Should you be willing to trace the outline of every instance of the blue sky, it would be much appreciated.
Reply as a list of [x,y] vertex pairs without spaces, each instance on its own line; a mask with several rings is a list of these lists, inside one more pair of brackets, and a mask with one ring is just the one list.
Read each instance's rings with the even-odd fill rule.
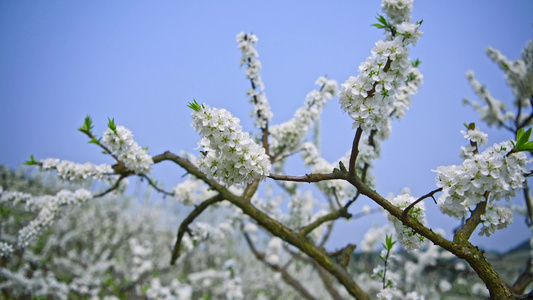
[[[53,157],[80,162],[113,163],[93,145],[86,145],[87,138],[76,130],[87,114],[92,116],[97,134],[104,132],[108,117],[131,129],[140,146],[149,146],[152,156],[167,150],[179,153],[182,149],[194,153],[198,137],[190,126],[190,111],[185,105],[194,98],[216,107],[225,107],[241,119],[244,128],[257,133],[248,117],[251,108],[244,93],[250,86],[238,64],[240,55],[234,36],[240,31],[253,32],[259,37],[258,49],[263,68],[261,73],[274,115],[272,123],[285,122],[303,102],[318,76],[326,75],[342,84],[350,75],[357,75],[357,66],[369,55],[374,43],[383,37],[382,32],[370,26],[380,9],[380,1],[21,1],[0,1],[0,163],[16,168],[32,154],[38,159]],[[424,35],[412,52],[412,57],[420,59],[424,83],[404,119],[394,123],[391,138],[383,144],[383,158],[376,163],[377,190],[383,194],[397,193],[408,186],[415,197],[435,189],[435,174],[430,171],[439,165],[460,163],[459,147],[465,143],[459,132],[465,122],[476,122],[489,133],[490,144],[511,138],[508,133],[488,129],[478,122],[478,117],[472,109],[461,105],[462,97],[475,98],[464,75],[467,70],[473,70],[478,78],[499,99],[513,99],[501,72],[483,53],[487,45],[499,49],[511,59],[517,59],[526,43],[532,38],[533,2],[524,0],[502,1],[419,0],[414,3],[413,20],[424,20],[422,27]],[[322,149],[325,157],[332,162],[349,150],[354,134],[349,117],[341,112],[336,98],[326,106],[322,123]],[[517,218],[513,227],[490,238],[475,238],[476,242],[488,248],[506,249],[527,238],[528,232],[522,218]],[[340,225],[333,239],[338,243],[359,240],[370,222],[355,223]],[[169,188],[179,181],[184,171],[178,167],[169,164],[156,166],[154,173]],[[457,225],[457,221],[441,217],[435,205],[428,201],[430,226],[451,229]],[[366,199],[360,199],[353,211],[370,202]],[[295,165],[290,170],[300,174],[306,171]]]

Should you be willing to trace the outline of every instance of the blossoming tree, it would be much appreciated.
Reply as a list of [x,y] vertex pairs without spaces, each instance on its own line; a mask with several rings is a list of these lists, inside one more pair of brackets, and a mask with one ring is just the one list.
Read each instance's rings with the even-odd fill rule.
[[[359,197],[367,197],[383,209],[394,229],[394,238],[387,234],[384,239],[383,266],[373,272],[381,284],[377,296],[384,299],[395,297],[415,299],[422,298],[417,292],[403,293],[397,289],[387,265],[396,241],[407,251],[434,251],[439,247],[466,262],[483,282],[493,299],[520,298],[532,280],[531,263],[514,285],[505,283],[482,251],[468,240],[479,226],[481,233],[488,236],[508,226],[513,221],[513,211],[503,202],[524,191],[527,210],[526,218],[530,225],[533,212],[526,179],[530,174],[527,152],[533,151],[533,142],[529,141],[531,130],[526,130],[533,119],[533,113],[525,113],[533,105],[533,43],[526,46],[522,60],[511,62],[493,49],[487,53],[505,72],[516,99],[513,103],[518,112],[513,113],[500,101],[495,99],[469,74],[471,84],[484,103],[480,104],[467,100],[481,115],[481,120],[511,131],[514,138],[482,149],[488,137],[471,122],[462,133],[469,144],[460,150],[464,161],[459,165],[436,167],[437,187],[421,197],[416,197],[406,192],[389,198],[384,197],[374,190],[376,180],[371,173],[373,162],[380,157],[381,143],[391,135],[391,120],[403,118],[422,81],[418,60],[410,61],[409,50],[421,36],[422,21],[412,22],[411,17],[412,1],[383,0],[382,5],[384,16],[379,15],[375,27],[383,30],[386,36],[370,50],[371,55],[359,67],[359,73],[349,78],[338,88],[337,82],[326,77],[317,78],[318,88],[310,92],[291,120],[281,124],[271,124],[272,114],[260,75],[261,66],[256,49],[258,38],[252,33],[239,33],[237,37],[238,47],[242,54],[241,63],[252,86],[246,93],[250,100],[254,124],[262,133],[255,137],[243,130],[239,119],[226,110],[193,100],[189,104],[192,114],[192,126],[200,136],[198,155],[166,152],[153,156],[135,142],[131,131],[110,119],[106,130],[100,138],[94,132],[91,118],[87,117],[79,130],[116,161],[114,165],[79,164],[57,159],[35,160],[32,156],[28,163],[46,171],[55,171],[58,176],[66,180],[97,179],[109,186],[97,194],[83,188],[73,191],[63,190],[53,195],[39,197],[13,192],[2,192],[2,202],[24,202],[29,210],[38,210],[36,218],[20,229],[16,242],[0,244],[1,256],[8,256],[16,250],[26,247],[59,217],[61,208],[108,195],[121,187],[121,183],[130,176],[140,176],[161,193],[175,197],[193,209],[181,222],[171,252],[170,263],[174,264],[199,241],[214,235],[215,229],[197,221],[207,209],[228,202],[235,210],[229,222],[221,224],[219,229],[241,231],[248,247],[257,259],[276,272],[303,297],[313,299],[312,293],[289,273],[285,256],[301,260],[314,266],[331,298],[340,299],[345,292],[358,299],[369,299],[368,288],[360,283],[365,281],[346,270],[356,245],[350,244],[335,252],[326,252],[324,247],[335,221],[355,216],[348,210]],[[338,161],[331,163],[322,158],[316,144],[305,140],[318,120],[323,107],[336,94],[340,107],[353,122],[354,135],[351,149]],[[437,195],[436,203],[444,214],[464,220],[451,239],[447,239],[436,229],[429,228],[426,221],[424,201]],[[153,166],[165,161],[173,162],[187,171],[188,177],[170,192],[161,188],[149,174]],[[303,176],[285,175],[284,163],[298,152],[311,171]],[[300,191],[298,183],[313,183],[329,202],[319,208],[312,194]],[[271,238],[263,253],[253,241],[259,226]],[[278,192],[286,194],[290,203],[288,213],[279,208],[281,198],[272,194]],[[258,188],[264,180],[277,182],[280,189]],[[133,242],[132,248],[143,248]]]

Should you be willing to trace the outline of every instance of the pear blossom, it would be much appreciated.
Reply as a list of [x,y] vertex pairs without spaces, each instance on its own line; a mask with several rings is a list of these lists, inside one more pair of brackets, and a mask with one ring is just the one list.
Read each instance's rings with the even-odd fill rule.
[[278,125],[271,126],[269,130],[271,135],[271,147],[280,152],[288,154],[297,150],[313,125],[318,119],[327,101],[331,99],[337,92],[337,82],[326,77],[322,76],[317,79],[316,83],[322,87],[318,90],[314,90],[307,94],[304,105],[296,111],[293,118],[286,122]]
[[14,249],[12,245],[5,242],[0,242],[0,257],[7,257],[11,255],[12,252],[13,254]]
[[377,42],[375,47],[371,50],[373,56],[369,58],[359,66],[360,74],[355,77],[350,77],[346,82],[341,85],[341,89],[339,95],[339,102],[343,110],[354,120],[353,128],[361,127],[364,131],[379,130],[389,127],[390,117],[394,110],[396,99],[396,95],[399,91],[399,87],[406,81],[411,70],[411,64],[409,60],[409,52],[403,42],[401,37],[396,37],[395,39],[386,41],[382,40]]
[[133,136],[132,131],[123,126],[117,126],[113,129],[109,128],[103,133],[103,140],[113,154],[117,156],[120,161],[122,161],[127,169],[137,174],[146,174],[150,172],[153,161],[151,156],[133,140]]
[[18,237],[18,244],[23,247],[26,247],[32,239],[40,234],[44,229],[48,227],[58,218],[61,206],[68,205],[80,204],[85,202],[93,197],[90,192],[82,188],[73,192],[66,190],[59,191],[55,196],[49,195],[41,196],[32,198],[29,207],[38,207],[40,210],[36,218],[23,228],[19,230]]
[[480,130],[479,128],[475,128],[473,129],[468,129],[467,131],[463,130],[461,132],[466,140],[477,143],[478,147],[484,145],[488,143],[488,135]]
[[246,65],[246,75],[252,84],[252,88],[246,92],[247,96],[250,97],[250,101],[254,106],[251,115],[255,119],[254,124],[260,128],[265,128],[268,122],[273,116],[266,96],[263,91],[264,87],[261,77],[259,73],[262,67],[261,61],[257,60],[258,54],[256,49],[254,48],[258,40],[257,36],[251,33],[240,32],[237,36],[238,47],[242,54],[240,61],[241,66]]
[[[511,61],[498,50],[490,47],[486,49],[487,56],[495,62],[502,70],[509,86],[510,86],[515,97],[513,103],[515,107],[520,107],[519,112],[526,108],[531,107],[530,98],[533,93],[533,41],[530,41],[523,50],[521,59]],[[517,116],[514,112],[510,111],[504,102],[493,97],[487,89],[476,79],[473,71],[469,71],[465,74],[473,90],[476,94],[484,103],[479,103],[465,98],[462,103],[470,105],[480,114],[482,120],[486,122],[489,126],[494,125],[500,127],[512,128],[516,122],[523,127],[531,125],[531,121],[528,117],[528,114],[520,114]]]
[[283,243],[281,239],[277,237],[273,237],[269,242],[267,246],[267,248],[265,252],[265,260],[269,263],[273,265],[277,265],[281,263],[280,259],[280,255],[282,250],[282,245]]
[[[483,201],[488,201],[486,212],[482,217],[483,228],[481,234],[490,235],[496,230],[504,228],[512,222],[513,214],[508,208],[495,204],[495,202],[504,199],[508,200],[516,195],[516,192],[522,189],[522,185],[525,179],[527,155],[523,152],[509,154],[513,147],[511,140],[490,146],[481,153],[468,155],[461,165],[441,166],[437,168],[437,186],[442,188],[442,193],[437,201],[443,213],[452,216],[459,218],[467,217],[470,211]],[[466,133],[465,136],[472,138],[471,134]]]
[[55,170],[60,178],[70,181],[79,181],[88,178],[92,178],[102,180],[105,175],[113,174],[113,170],[111,166],[107,164],[103,164],[97,165],[90,163],[80,164],[76,163],[66,160],[62,160],[54,158],[48,158],[40,161],[42,163],[37,165],[43,170],[50,171]]
[[191,126],[203,137],[198,145],[205,150],[204,154],[199,157],[197,163],[199,167],[208,177],[219,181],[227,185],[250,183],[254,180],[264,180],[269,173],[271,167],[270,158],[265,154],[265,149],[257,144],[250,136],[247,132],[243,132],[239,119],[235,117],[228,111],[224,109],[212,108],[206,105],[202,105],[192,112],[193,120]]
[[413,6],[413,0],[383,0],[382,3],[382,11],[391,19],[393,23],[398,24],[405,22],[409,22],[411,19],[411,13]]
[[[395,108],[399,108],[398,116],[403,116],[405,110],[410,104],[409,93],[416,92],[422,79],[418,71],[414,71],[409,58],[409,51],[407,47],[409,44],[416,45],[417,40],[421,37],[422,33],[419,29],[421,23],[411,24],[410,19],[410,13],[412,9],[412,0],[387,0],[382,2],[382,9],[389,17],[388,24],[394,28],[387,30],[387,39],[378,41],[371,51],[372,56],[359,65],[360,74],[349,78],[341,86],[339,97],[340,107],[354,120],[352,128],[360,128],[364,131],[380,130],[387,130],[390,126],[390,119],[396,112]],[[409,85],[410,78],[415,79]],[[407,83],[408,87],[401,89]]]
[[[397,238],[401,245],[408,250],[420,249],[425,244],[425,238],[417,233],[411,228],[406,226],[398,219],[387,213],[388,218],[393,224],[396,232]],[[409,216],[418,221],[424,225],[427,225],[425,214],[426,207],[424,202],[419,202],[408,211]],[[391,203],[402,210],[417,200],[414,197],[406,193],[397,196],[391,200]]]

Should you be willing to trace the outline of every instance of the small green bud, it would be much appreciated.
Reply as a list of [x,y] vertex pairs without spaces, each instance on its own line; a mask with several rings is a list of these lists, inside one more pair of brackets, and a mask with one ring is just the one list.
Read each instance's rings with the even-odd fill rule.
[[33,155],[30,155],[30,160],[27,161],[23,164],[31,166],[32,165],[37,165],[40,163],[35,160]]

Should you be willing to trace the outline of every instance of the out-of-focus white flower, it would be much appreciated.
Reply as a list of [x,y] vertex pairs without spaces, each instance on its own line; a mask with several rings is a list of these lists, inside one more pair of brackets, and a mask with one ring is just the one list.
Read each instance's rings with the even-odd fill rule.
[[49,158],[41,160],[40,169],[48,171],[55,170],[60,178],[71,181],[77,181],[89,178],[92,178],[100,180],[106,175],[113,173],[113,169],[110,165],[104,164],[97,165],[90,163],[80,164],[65,160],[61,160],[54,158]]
[[240,61],[240,65],[246,65],[246,77],[252,81],[252,88],[245,93],[250,97],[250,101],[253,105],[253,109],[251,112],[251,116],[255,119],[254,124],[260,128],[264,128],[273,115],[270,108],[266,95],[262,90],[265,88],[259,73],[262,67],[261,62],[257,59],[258,55],[257,50],[254,48],[258,40],[257,36],[251,33],[240,32],[236,38],[239,44],[238,47],[242,54]]

